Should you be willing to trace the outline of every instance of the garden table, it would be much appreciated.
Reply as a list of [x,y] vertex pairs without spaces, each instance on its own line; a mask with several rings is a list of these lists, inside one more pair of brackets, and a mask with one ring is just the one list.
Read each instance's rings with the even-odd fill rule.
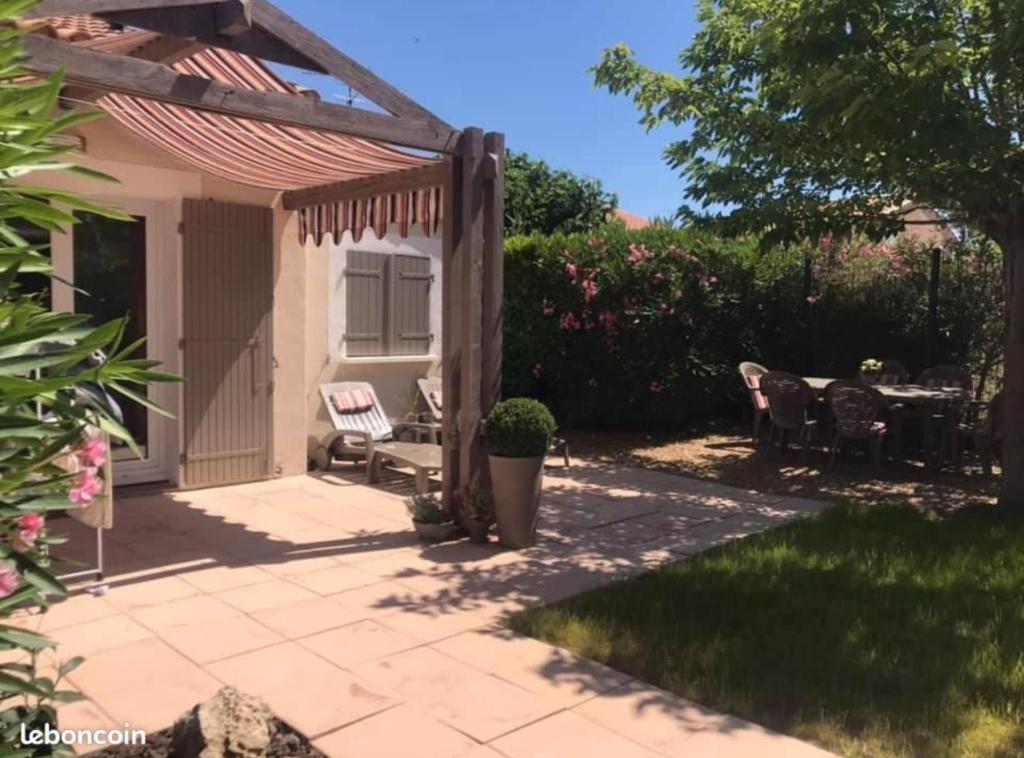
[[[944,419],[948,425],[956,416],[947,412],[947,406],[966,399],[963,389],[951,388],[930,387],[914,384],[901,384],[899,385],[873,385],[890,403],[911,406],[921,418],[924,430],[925,447],[928,452],[929,465],[934,468],[941,466],[945,446],[951,444],[951,439],[940,439],[937,448],[933,454],[936,421],[942,424]],[[821,377],[803,377],[818,395],[823,395],[826,387],[836,379]],[[902,436],[897,425],[896,440],[898,450],[902,449]],[[950,431],[944,428],[941,436],[947,436]]]
[[[941,388],[912,384],[901,384],[899,385],[873,385],[886,399],[892,402],[927,404],[943,404],[964,399],[963,390],[955,388]],[[823,393],[828,384],[836,380],[832,378],[816,377],[804,377],[805,381],[819,394]]]

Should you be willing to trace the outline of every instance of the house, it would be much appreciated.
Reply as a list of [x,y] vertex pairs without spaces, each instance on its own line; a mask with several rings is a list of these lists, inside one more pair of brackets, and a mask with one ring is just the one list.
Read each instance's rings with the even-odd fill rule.
[[[108,117],[74,129],[78,162],[119,180],[109,184],[70,175],[37,179],[130,212],[134,224],[85,214],[72,230],[51,240],[56,274],[91,294],[54,282],[53,307],[93,314],[97,321],[130,314],[132,337],[146,336],[146,352],[186,379],[183,384],[151,387],[152,398],[174,414],[171,420],[127,403],[124,414],[144,453],[140,460],[123,447],[115,463],[116,483],[166,482],[181,487],[209,486],[305,473],[311,451],[331,425],[317,391],[322,382],[370,380],[390,415],[401,418],[411,407],[417,378],[440,369],[456,350],[462,357],[449,373],[451,408],[471,404],[446,433],[447,488],[457,486],[458,470],[476,476],[479,419],[496,397],[495,371],[500,369],[500,309],[500,235],[500,207],[504,151],[499,136],[454,129],[263,0],[102,0],[44,0],[32,13],[28,69],[41,73],[66,68],[63,102],[68,107],[99,107]],[[289,83],[260,58],[342,76],[381,107],[374,112],[321,102],[316,94]],[[481,263],[482,279],[465,275],[464,256]],[[47,15],[48,9],[94,11],[93,15]],[[461,278],[446,292],[444,278],[451,268]],[[483,197],[472,212],[462,212],[476,192]],[[441,336],[457,325],[448,353]]]
[[612,220],[619,221],[624,225],[627,230],[638,230],[646,228],[651,225],[651,221],[647,218],[631,212],[617,208],[613,211]]

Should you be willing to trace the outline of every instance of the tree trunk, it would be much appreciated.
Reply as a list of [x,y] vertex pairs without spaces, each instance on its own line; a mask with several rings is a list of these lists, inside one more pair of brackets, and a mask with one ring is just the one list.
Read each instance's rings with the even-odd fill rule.
[[1003,488],[1000,500],[1000,505],[1024,508],[1024,224],[1019,224],[1013,229],[1009,230],[1003,247],[1005,259],[1006,297],[1008,321],[1004,376],[1005,394],[1003,427],[1004,431],[1003,454]]

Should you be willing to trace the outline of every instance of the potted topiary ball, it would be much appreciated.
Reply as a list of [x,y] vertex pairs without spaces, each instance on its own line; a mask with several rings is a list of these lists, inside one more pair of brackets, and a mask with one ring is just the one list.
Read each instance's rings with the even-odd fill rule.
[[486,421],[486,435],[493,492],[495,515],[499,538],[503,545],[515,548],[527,547],[533,544],[540,501],[544,460],[557,426],[548,408],[538,401],[526,398],[513,398],[497,404]]

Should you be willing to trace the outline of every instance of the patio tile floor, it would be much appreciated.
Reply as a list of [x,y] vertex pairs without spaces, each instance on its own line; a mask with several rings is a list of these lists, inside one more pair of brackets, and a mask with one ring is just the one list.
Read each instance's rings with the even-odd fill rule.
[[[125,723],[148,730],[169,726],[177,716],[227,683],[259,696],[328,755],[420,755],[438,758],[484,758],[576,754],[627,756],[824,755],[814,747],[708,710],[584,658],[502,629],[500,622],[507,613],[555,600],[819,510],[821,503],[756,494],[652,471],[582,464],[567,470],[552,469],[546,480],[541,532],[536,547],[517,552],[463,542],[427,547],[416,543],[399,493],[363,486],[359,468],[213,490],[120,497],[108,540],[107,593],[85,584],[45,615],[23,615],[16,623],[55,635],[62,660],[84,652],[88,661],[68,679],[92,701],[62,708],[67,724],[79,728]],[[68,523],[76,556],[88,558],[91,535],[76,523]]]

